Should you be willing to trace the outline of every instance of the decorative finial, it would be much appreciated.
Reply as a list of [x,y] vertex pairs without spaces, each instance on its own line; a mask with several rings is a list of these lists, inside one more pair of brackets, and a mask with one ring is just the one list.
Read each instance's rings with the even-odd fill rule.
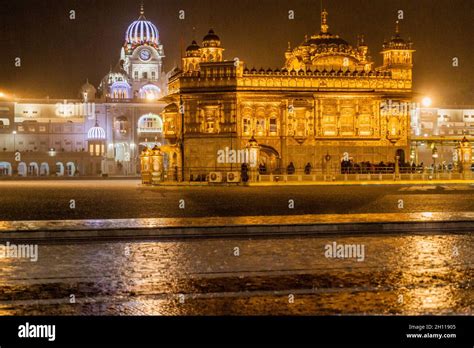
[[399,32],[399,22],[397,19],[396,23],[395,32],[397,34],[399,34],[400,30]]
[[322,12],[321,15],[321,32],[323,33],[327,33],[328,31],[329,26],[327,24],[327,19],[328,13],[325,8]]
[[308,40],[308,35],[305,35],[305,42],[309,41]]
[[363,46],[365,45],[365,41],[364,34],[361,34],[360,37],[360,42],[359,46]]
[[140,7],[140,15],[143,16],[144,14],[144,4],[142,0]]
[[291,43],[292,42],[288,41],[288,46],[287,50],[290,51],[291,51]]

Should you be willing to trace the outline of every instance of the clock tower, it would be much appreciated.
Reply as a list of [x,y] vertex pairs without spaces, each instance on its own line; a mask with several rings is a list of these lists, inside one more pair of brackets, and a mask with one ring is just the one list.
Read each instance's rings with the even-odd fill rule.
[[140,15],[138,19],[130,24],[126,31],[124,44],[121,51],[121,61],[123,61],[123,68],[126,72],[129,78],[131,85],[132,98],[144,98],[152,100],[157,99],[165,94],[166,84],[166,77],[163,71],[163,60],[164,56],[163,46],[160,42],[158,29],[153,23],[147,20],[144,14],[143,3],[140,9]]

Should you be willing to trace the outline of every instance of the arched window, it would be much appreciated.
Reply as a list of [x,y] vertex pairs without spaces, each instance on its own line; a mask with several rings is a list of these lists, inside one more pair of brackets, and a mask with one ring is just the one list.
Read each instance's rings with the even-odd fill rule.
[[275,134],[277,133],[277,118],[275,117],[271,117],[269,121],[270,121],[269,125],[269,129],[270,133],[274,135]]
[[158,87],[152,84],[147,84],[141,88],[139,93],[141,97],[139,98],[152,100],[157,99],[161,97],[161,89]]
[[128,99],[130,96],[130,87],[127,82],[116,82],[112,84],[111,89],[111,94],[112,98],[117,99]]
[[260,135],[264,134],[265,130],[265,119],[263,118],[258,118],[256,124],[256,132],[259,136]]
[[138,132],[144,133],[147,132],[162,133],[163,129],[163,124],[162,120],[160,116],[152,113],[151,113],[141,116],[138,122]]
[[115,131],[123,135],[127,134],[129,131],[129,124],[128,119],[124,116],[120,116],[116,118],[115,125]]
[[251,133],[251,122],[250,118],[244,118],[243,121],[243,134],[248,135]]

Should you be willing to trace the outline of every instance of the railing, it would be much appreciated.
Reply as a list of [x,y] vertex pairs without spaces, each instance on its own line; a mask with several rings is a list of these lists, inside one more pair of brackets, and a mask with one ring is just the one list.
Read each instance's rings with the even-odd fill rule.
[[[372,181],[424,181],[428,182],[432,180],[465,180],[474,179],[474,172],[468,172],[462,173],[457,170],[433,170],[433,168],[425,168],[417,167],[415,168],[401,167],[397,173],[394,167],[378,167],[376,168],[330,168],[332,169],[318,168],[311,169],[297,168],[288,170],[278,169],[268,173],[254,169],[247,172],[248,178],[248,182],[275,183],[320,182]],[[171,169],[158,173],[142,173],[142,180],[144,184],[183,182],[192,184],[193,183],[228,183],[227,178],[227,173],[232,172],[236,172],[239,176],[242,174],[240,167],[224,169],[216,169],[205,167],[190,167],[184,169],[184,177],[180,168]],[[210,173],[218,173],[211,181],[210,179]],[[242,182],[240,178],[238,180],[231,183]]]

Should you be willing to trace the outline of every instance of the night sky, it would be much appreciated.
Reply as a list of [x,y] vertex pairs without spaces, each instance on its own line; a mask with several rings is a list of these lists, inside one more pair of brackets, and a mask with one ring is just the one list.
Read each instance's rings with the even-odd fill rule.
[[[116,64],[128,25],[139,17],[139,0],[0,0],[0,90],[13,93],[22,97],[72,98],[77,96],[77,91],[86,78],[96,86],[112,65]],[[403,38],[411,38],[416,50],[414,75],[415,91],[430,95],[437,105],[474,104],[474,0],[324,0],[324,6],[329,12],[329,30],[355,45],[357,34],[364,34],[371,54],[379,66],[381,62],[380,51],[384,38],[391,38],[398,10],[404,10],[405,19],[400,23]],[[180,64],[181,49],[187,46],[193,38],[193,26],[196,30],[195,37],[199,44],[211,26],[220,37],[228,60],[238,57],[250,67],[281,68],[284,62],[284,52],[289,40],[293,45],[302,43],[305,34],[319,33],[321,1],[315,0],[145,0],[145,16],[158,27],[165,52],[165,71],[170,70],[176,64]],[[14,68],[14,57],[22,57],[22,67]],[[452,67],[452,57],[459,57],[459,68]],[[288,20],[288,10],[295,10],[295,20]],[[69,20],[70,9],[76,10],[76,20]],[[185,10],[185,20],[178,19],[178,10]]]

